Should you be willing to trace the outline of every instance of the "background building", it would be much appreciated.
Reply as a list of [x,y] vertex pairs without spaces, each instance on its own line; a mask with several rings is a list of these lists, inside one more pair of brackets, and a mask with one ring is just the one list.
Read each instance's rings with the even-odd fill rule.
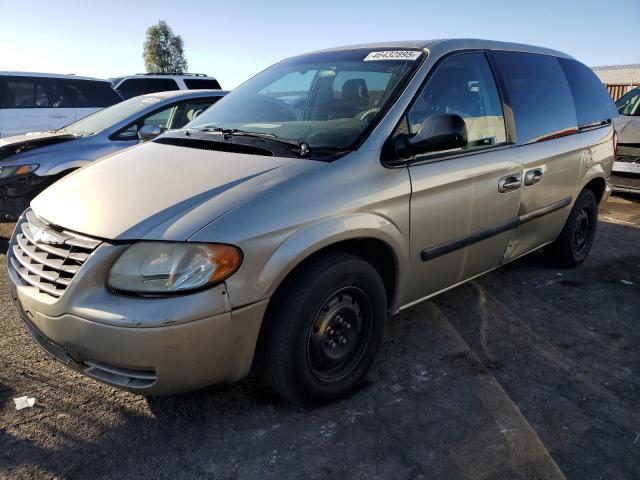
[[613,99],[616,100],[634,87],[640,85],[640,64],[629,64],[627,65],[618,65],[593,67],[592,69],[600,79],[604,83]]

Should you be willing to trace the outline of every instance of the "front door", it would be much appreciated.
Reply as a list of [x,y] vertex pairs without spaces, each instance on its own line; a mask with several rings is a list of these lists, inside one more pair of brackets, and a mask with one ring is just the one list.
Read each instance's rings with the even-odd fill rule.
[[502,262],[510,235],[517,219],[520,202],[522,170],[517,151],[507,140],[501,99],[485,54],[481,52],[456,54],[439,65],[418,95],[407,115],[407,129],[412,133],[416,133],[424,119],[431,115],[442,113],[456,113],[465,120],[468,134],[468,145],[462,149],[441,153],[420,155],[409,163],[412,190],[410,215],[411,221],[410,235],[411,277],[408,303],[414,302],[493,268]]

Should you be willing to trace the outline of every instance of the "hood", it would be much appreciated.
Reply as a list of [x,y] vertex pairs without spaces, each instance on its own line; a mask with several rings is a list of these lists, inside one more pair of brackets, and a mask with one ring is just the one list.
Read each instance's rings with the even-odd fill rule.
[[186,240],[197,231],[231,209],[283,181],[310,169],[320,167],[326,163],[305,159],[275,157],[211,151],[150,142],[115,154],[76,171],[51,186],[33,200],[31,205],[36,214],[47,221],[70,230],[96,237],[115,240],[142,239],[169,240]]
[[49,132],[33,132],[22,135],[7,137],[0,140],[0,160],[4,159],[12,155],[32,150],[32,149],[64,142],[78,138],[72,134],[62,131],[53,131]]
[[618,144],[636,145],[640,145],[640,117],[636,116],[626,116],[620,115],[614,119],[614,124],[618,137]]

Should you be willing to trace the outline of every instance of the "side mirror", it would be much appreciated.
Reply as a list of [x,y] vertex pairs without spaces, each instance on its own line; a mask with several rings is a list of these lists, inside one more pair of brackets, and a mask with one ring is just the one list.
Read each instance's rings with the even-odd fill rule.
[[151,140],[164,132],[163,128],[159,126],[149,124],[151,125],[145,125],[141,127],[138,131],[138,138],[142,141],[146,141]]
[[412,135],[402,135],[395,139],[395,152],[402,158],[409,158],[414,155],[422,153],[440,151],[464,147],[467,143],[467,132],[466,125],[462,117],[458,115],[446,113],[433,115],[425,118],[418,132]]

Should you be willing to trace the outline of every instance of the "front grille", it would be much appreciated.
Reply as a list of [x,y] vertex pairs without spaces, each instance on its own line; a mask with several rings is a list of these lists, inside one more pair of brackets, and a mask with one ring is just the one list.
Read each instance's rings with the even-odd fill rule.
[[22,222],[18,224],[18,231],[10,248],[9,259],[13,268],[26,284],[30,285],[45,293],[57,298],[62,295],[75,275],[94,250],[100,245],[101,241],[64,230],[57,229],[38,218],[32,210],[27,210]]

